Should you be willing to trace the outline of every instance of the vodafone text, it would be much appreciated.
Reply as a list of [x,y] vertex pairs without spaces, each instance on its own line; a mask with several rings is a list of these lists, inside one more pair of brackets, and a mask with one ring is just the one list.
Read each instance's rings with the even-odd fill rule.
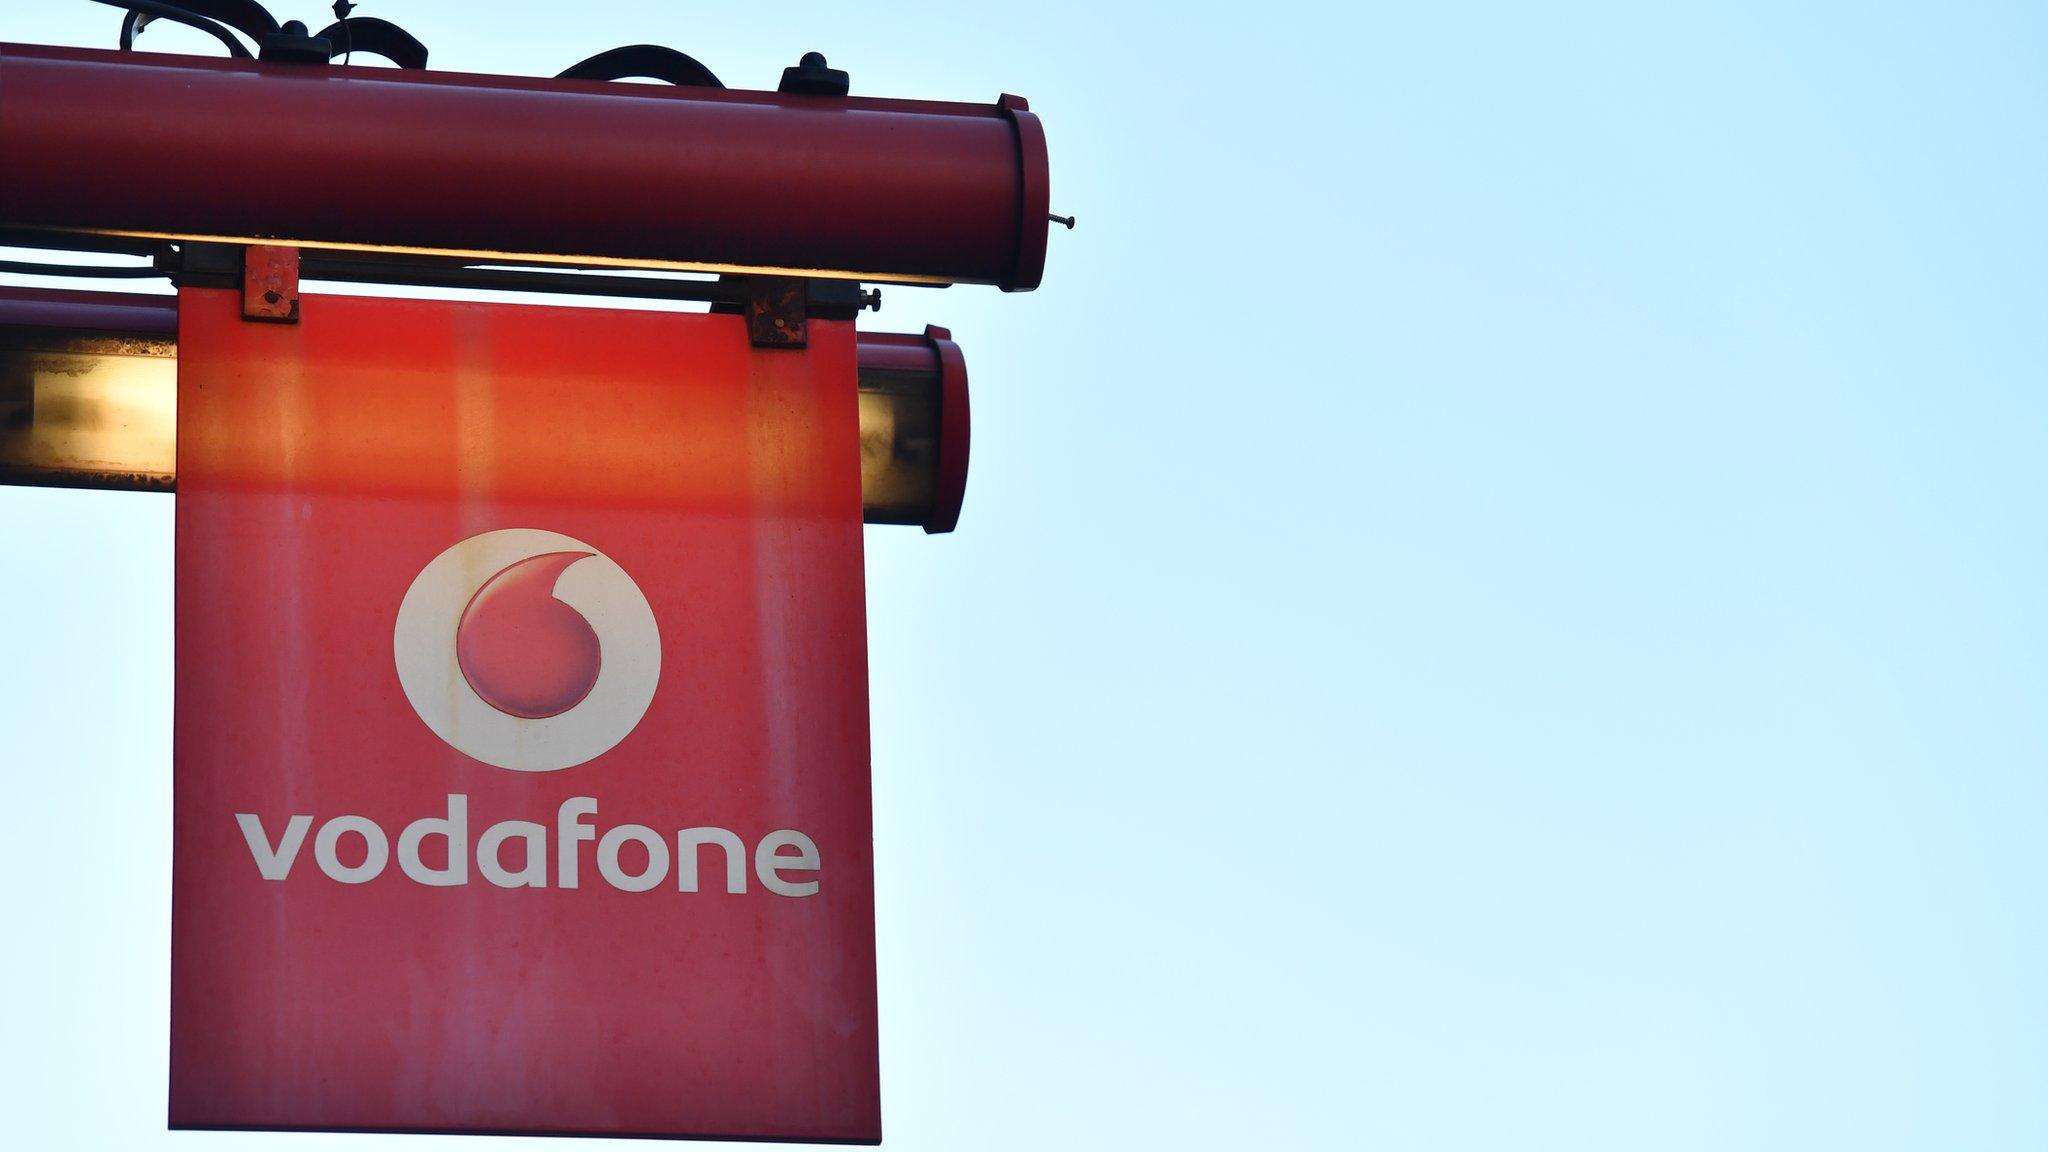
[[[579,887],[580,844],[594,840],[597,871],[612,888],[643,892],[661,886],[670,871],[671,856],[666,836],[646,826],[621,823],[599,837],[594,824],[582,820],[597,813],[598,801],[579,795],[563,802],[555,816],[557,847],[554,887],[571,889]],[[459,886],[469,883],[468,796],[449,794],[446,817],[426,817],[407,824],[396,840],[400,870],[413,881],[430,886]],[[548,828],[536,822],[509,820],[489,825],[477,839],[474,854],[477,870],[489,883],[502,888],[549,887]],[[313,852],[319,871],[343,884],[365,884],[385,871],[391,848],[383,828],[364,816],[341,815],[324,822],[314,839]],[[818,880],[790,880],[785,874],[817,873],[822,868],[818,849],[811,837],[792,829],[778,829],[762,837],[752,853],[753,870],[763,888],[780,896],[803,897],[818,893]],[[744,842],[727,828],[699,827],[676,831],[674,857],[677,889],[696,893],[700,850],[708,845],[721,850],[726,893],[746,892],[748,856]],[[256,813],[236,813],[236,819],[263,879],[286,881],[314,822],[311,815],[291,815],[274,841]],[[429,836],[446,839],[446,864],[432,868],[421,861],[421,845]],[[638,842],[646,858],[637,873],[622,866],[621,851],[628,842]],[[344,836],[361,840],[360,863],[343,864],[339,849]],[[523,841],[522,860],[509,869],[500,856],[505,843]]]

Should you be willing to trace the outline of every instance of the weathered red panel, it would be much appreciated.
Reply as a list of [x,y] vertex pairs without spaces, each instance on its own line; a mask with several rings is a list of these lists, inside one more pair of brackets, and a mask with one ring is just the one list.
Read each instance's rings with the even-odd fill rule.
[[[614,1133],[877,1141],[879,1124],[861,521],[851,325],[814,321],[808,352],[751,350],[739,317],[306,296],[298,325],[245,323],[235,291],[187,290],[180,297],[171,1123],[175,1126]],[[451,814],[461,797],[462,883],[447,883],[457,858],[433,824],[410,860],[404,828]],[[679,829],[727,829],[744,847],[737,894],[721,846],[683,852]],[[485,862],[485,835],[512,820],[538,825],[542,850],[515,824]],[[561,836],[564,804],[591,839]],[[695,891],[684,891],[683,860],[700,861]]]

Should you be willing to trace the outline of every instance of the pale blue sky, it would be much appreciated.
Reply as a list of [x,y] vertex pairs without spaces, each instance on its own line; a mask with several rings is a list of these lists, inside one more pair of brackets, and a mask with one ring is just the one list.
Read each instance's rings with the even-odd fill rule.
[[[362,8],[414,28],[446,69],[549,74],[604,47],[653,40],[689,50],[735,86],[766,87],[805,49],[823,49],[864,94],[1032,101],[1050,136],[1055,207],[1081,226],[1055,235],[1040,292],[888,290],[877,328],[953,327],[974,374],[975,459],[960,532],[868,531],[886,1147],[898,1149],[2018,1149],[2048,1146],[2048,940],[2043,930],[2048,804],[2048,456],[2048,10],[2037,4],[1059,5],[526,5],[382,1]],[[7,947],[0,949],[0,1112],[23,1146],[215,1149],[537,1146],[544,1142],[163,1133],[168,925],[171,500],[1,488],[0,758],[16,803],[0,848]],[[117,13],[55,0],[0,12],[0,39],[111,45]]]

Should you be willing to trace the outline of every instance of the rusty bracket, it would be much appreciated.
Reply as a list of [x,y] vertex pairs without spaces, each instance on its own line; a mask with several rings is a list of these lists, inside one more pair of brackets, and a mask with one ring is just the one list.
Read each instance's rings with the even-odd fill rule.
[[300,309],[299,281],[300,253],[296,247],[272,245],[250,245],[243,250],[243,320],[276,323],[298,323]]
[[754,347],[802,349],[807,346],[808,284],[802,279],[775,277],[752,277],[746,282],[744,307],[750,342]]
[[808,319],[833,320],[853,320],[862,309],[880,309],[880,290],[863,290],[856,282],[835,280],[809,280],[780,277],[744,276],[724,278],[720,284],[738,281],[736,303],[713,303],[712,312],[741,312],[746,318],[750,342],[756,348],[804,349],[807,345]]

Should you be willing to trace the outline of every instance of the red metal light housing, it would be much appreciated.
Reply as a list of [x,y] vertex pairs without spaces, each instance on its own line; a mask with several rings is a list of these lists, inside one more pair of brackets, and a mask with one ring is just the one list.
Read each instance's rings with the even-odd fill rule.
[[1045,258],[1049,182],[1044,133],[1021,98],[983,105],[250,61],[0,43],[0,154],[15,177],[0,182],[0,222],[10,227],[106,235],[451,255],[477,259],[626,265],[924,283],[984,283],[1024,291],[1039,284]]
[[858,351],[862,412],[863,492],[869,522],[917,523],[931,534],[954,530],[963,503],[969,455],[970,417],[964,357],[946,329],[929,325],[923,334],[860,333]]
[[[175,451],[177,299],[167,295],[58,291],[0,287],[0,483],[158,491],[176,489]],[[921,525],[930,533],[949,532],[957,523],[966,479],[968,452],[967,378],[963,355],[944,328],[928,328],[923,335],[861,332],[857,338],[863,514],[867,523]]]

